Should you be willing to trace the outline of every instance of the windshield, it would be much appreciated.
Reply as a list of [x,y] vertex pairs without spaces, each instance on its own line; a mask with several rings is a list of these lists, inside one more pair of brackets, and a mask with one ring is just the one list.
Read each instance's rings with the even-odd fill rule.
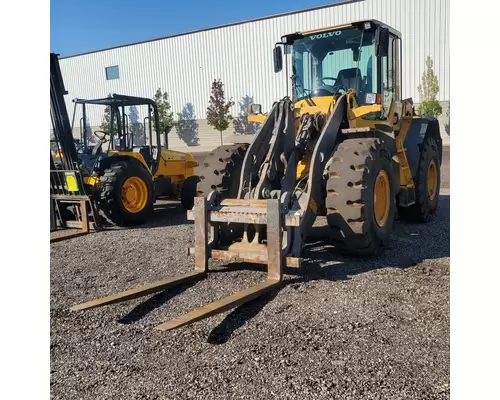
[[[113,108],[113,113],[109,106],[102,104],[84,103],[86,104],[78,103],[74,110],[73,121],[73,130],[80,138],[79,147],[82,147],[84,136],[87,142],[87,148],[100,143],[100,138],[104,132],[108,134],[105,136],[106,141],[103,145],[103,150],[111,150],[120,147],[120,137],[118,127],[118,121],[120,124],[120,132],[126,136],[126,148],[141,147],[151,144],[156,144],[156,135],[150,134],[150,130],[149,119],[150,115],[148,105],[136,105]],[[84,120],[83,106],[85,106],[85,124]],[[111,130],[111,118],[113,118],[113,126]],[[151,117],[152,124],[154,124],[154,117]]]
[[344,92],[351,88],[356,89],[358,96],[370,92],[377,92],[376,88],[377,82],[371,77],[376,76],[376,62],[374,40],[375,34],[371,31],[364,31],[353,27],[317,33],[297,40],[293,43],[293,73],[294,99],[299,100],[305,97],[324,96],[330,96]]

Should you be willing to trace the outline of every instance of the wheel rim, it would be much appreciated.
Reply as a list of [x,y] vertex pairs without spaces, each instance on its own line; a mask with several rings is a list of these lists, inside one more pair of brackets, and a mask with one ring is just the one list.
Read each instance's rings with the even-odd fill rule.
[[427,180],[428,196],[431,201],[435,198],[437,194],[438,178],[438,171],[437,164],[435,159],[433,159],[430,163],[428,169],[427,176]]
[[381,170],[377,176],[375,183],[374,198],[374,213],[377,224],[382,227],[386,224],[389,217],[390,203],[390,185],[388,176],[385,170]]
[[138,213],[144,209],[148,200],[148,192],[146,183],[142,179],[138,177],[129,177],[125,182],[122,187],[121,192],[121,198],[124,208],[128,211],[132,213]]

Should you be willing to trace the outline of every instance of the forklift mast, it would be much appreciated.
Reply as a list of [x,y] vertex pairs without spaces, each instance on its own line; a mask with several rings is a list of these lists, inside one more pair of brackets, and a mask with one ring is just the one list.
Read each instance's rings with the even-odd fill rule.
[[55,139],[58,149],[62,151],[62,163],[63,169],[70,170],[76,169],[78,158],[67,111],[64,96],[67,92],[65,89],[57,54],[51,52],[50,57],[50,87],[51,115],[52,125]]

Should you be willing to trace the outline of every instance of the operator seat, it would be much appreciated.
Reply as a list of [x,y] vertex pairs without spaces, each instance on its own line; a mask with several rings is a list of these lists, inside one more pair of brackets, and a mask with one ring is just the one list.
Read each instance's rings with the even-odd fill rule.
[[362,75],[360,69],[355,67],[353,68],[344,69],[339,71],[336,82],[335,81],[335,86],[339,87],[341,85],[346,89],[354,88],[359,92],[362,88]]
[[142,155],[143,158],[147,165],[150,166],[152,162],[152,159],[149,146],[134,146],[133,151],[134,152],[136,152]]

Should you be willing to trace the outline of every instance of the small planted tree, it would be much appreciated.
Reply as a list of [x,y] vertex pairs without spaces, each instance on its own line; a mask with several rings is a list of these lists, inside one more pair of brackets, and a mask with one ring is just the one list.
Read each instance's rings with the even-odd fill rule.
[[220,132],[221,146],[223,143],[222,132],[228,129],[232,117],[228,110],[235,104],[232,100],[226,102],[223,82],[219,79],[213,81],[211,91],[210,101],[207,110],[206,116],[208,124],[218,131]]
[[86,142],[81,144],[87,146],[91,144],[94,140],[95,142],[95,136],[93,136],[91,126],[88,117],[86,117],[85,122],[85,124],[82,123],[81,127],[80,125],[80,130],[84,127],[85,127],[84,131],[80,133],[84,133],[84,135]]
[[51,152],[54,150],[56,145],[55,140],[55,136],[53,130],[51,130],[50,133],[50,146]]
[[142,146],[146,144],[146,140],[145,135],[143,124],[139,121],[139,114],[136,106],[130,106],[129,111],[130,131],[133,137],[133,142],[135,145]]
[[[101,130],[107,132],[111,134],[117,133],[118,132],[117,127],[116,114],[115,116],[115,120],[113,124],[113,132],[110,131],[111,114],[111,110],[109,106],[106,106],[104,112],[100,127]],[[108,94],[108,97],[111,97],[111,94]]]
[[438,79],[433,70],[433,62],[430,56],[427,56],[426,63],[426,68],[422,76],[421,84],[418,87],[420,98],[420,103],[418,107],[418,110],[421,115],[429,117],[436,117],[442,114],[442,108],[437,99],[437,95],[439,92],[439,86]]
[[[169,97],[167,92],[162,93],[161,88],[158,88],[155,94],[154,99],[158,109],[159,123],[160,134],[164,133],[167,127],[169,132],[175,125],[175,121],[171,110],[171,106],[169,101]],[[153,125],[153,131],[155,128]]]
[[450,108],[449,105],[446,114],[445,130],[448,135],[450,135]]
[[103,115],[100,127],[100,129],[104,131],[109,132],[110,126],[110,107],[106,106],[104,111],[104,115]]

